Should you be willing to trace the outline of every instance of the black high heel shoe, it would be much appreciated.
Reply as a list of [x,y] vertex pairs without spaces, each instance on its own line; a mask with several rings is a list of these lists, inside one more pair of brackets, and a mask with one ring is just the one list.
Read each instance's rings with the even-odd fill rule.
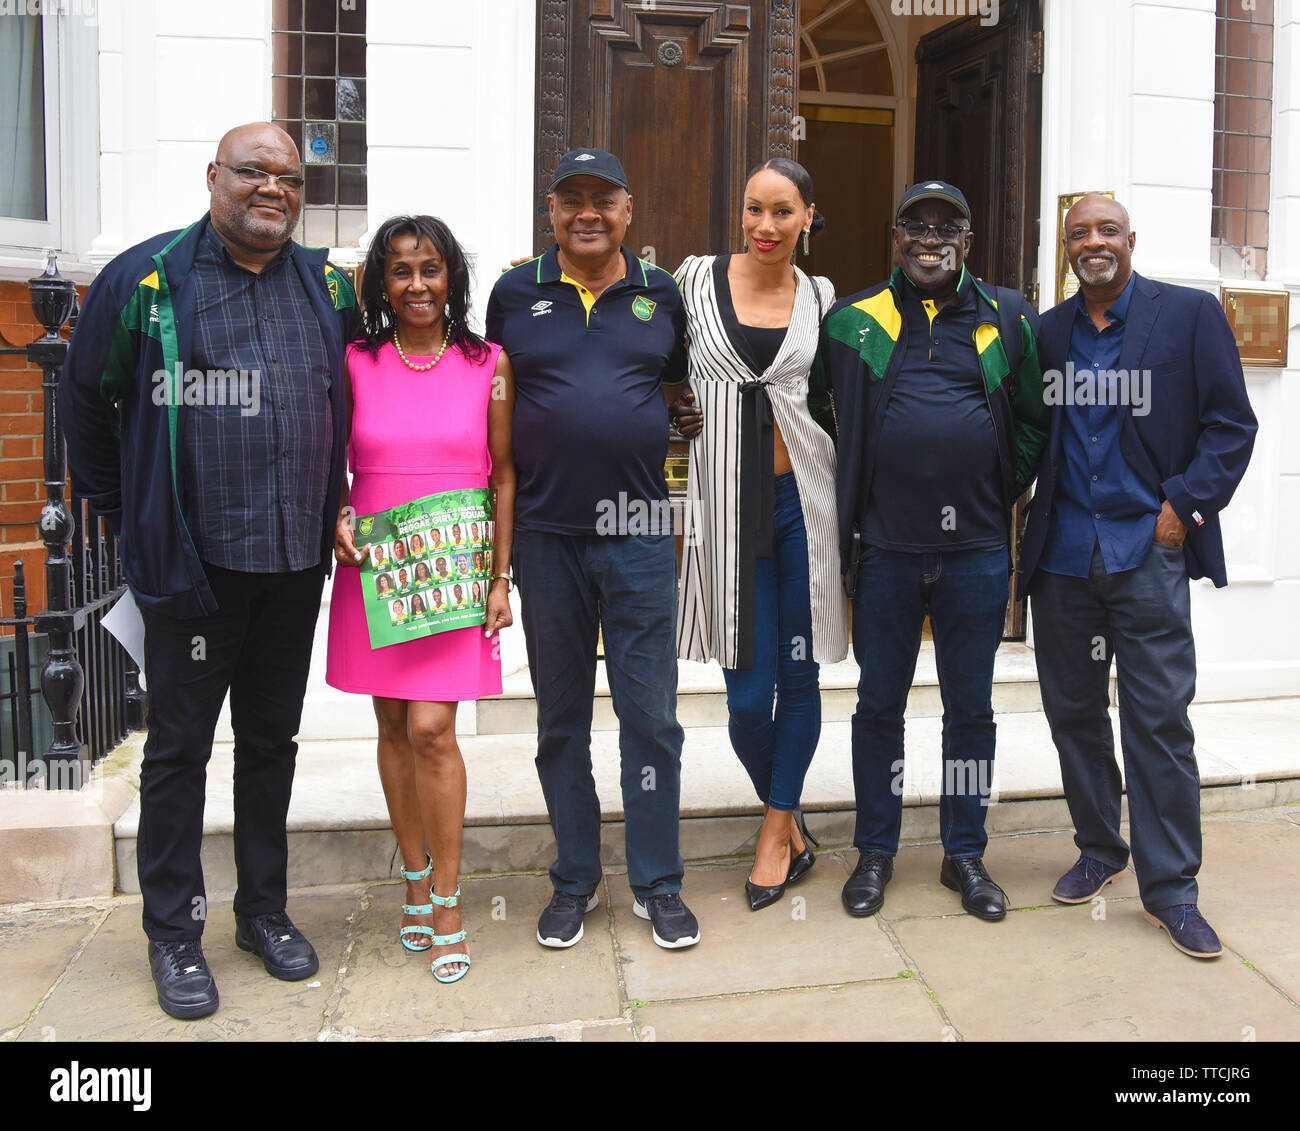
[[777,886],[762,886],[754,884],[751,879],[746,879],[745,886],[751,912],[756,911],[775,903],[780,900],[789,881],[788,879]]
[[805,847],[803,851],[797,854],[793,854],[793,843],[791,847],[792,857],[786,880],[786,885],[796,883],[801,879],[811,870],[816,858],[809,845],[819,846],[819,842],[809,831],[806,825],[802,811],[796,809],[795,817],[805,841]]

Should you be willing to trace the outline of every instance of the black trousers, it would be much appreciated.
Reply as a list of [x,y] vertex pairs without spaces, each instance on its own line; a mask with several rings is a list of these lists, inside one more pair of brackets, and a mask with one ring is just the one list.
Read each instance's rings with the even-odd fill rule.
[[140,784],[141,809],[136,853],[146,935],[155,942],[200,938],[206,916],[206,896],[200,859],[207,765],[222,704],[229,690],[234,738],[234,843],[238,885],[233,907],[239,914],[256,915],[285,909],[287,854],[286,820],[294,772],[300,721],[324,577],[322,569],[272,574],[241,573],[204,564],[219,609],[210,616],[180,619],[145,610],[146,673],[149,713]]
[[1108,575],[1099,550],[1095,549],[1087,579],[1038,571],[1031,589],[1036,659],[1044,708],[1060,760],[1064,789],[1080,852],[1115,869],[1127,865],[1130,850],[1120,834],[1121,778],[1116,760],[1108,704],[1108,680],[1112,656],[1117,670],[1120,734],[1128,798],[1132,854],[1142,902],[1152,911],[1197,901],[1201,846],[1199,776],[1188,709],[1194,696],[1196,668],[1188,581],[1182,549],[1154,543],[1139,568]]

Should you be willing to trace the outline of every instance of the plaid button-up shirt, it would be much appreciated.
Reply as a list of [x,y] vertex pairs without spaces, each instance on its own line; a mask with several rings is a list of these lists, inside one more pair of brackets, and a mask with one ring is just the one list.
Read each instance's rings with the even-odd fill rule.
[[[180,412],[183,509],[201,559],[231,570],[259,573],[303,570],[320,564],[321,528],[332,453],[331,373],[321,328],[294,263],[292,242],[257,275],[237,265],[210,225],[201,240],[194,266],[196,305],[191,367]],[[203,375],[202,392],[196,392],[195,369]]]

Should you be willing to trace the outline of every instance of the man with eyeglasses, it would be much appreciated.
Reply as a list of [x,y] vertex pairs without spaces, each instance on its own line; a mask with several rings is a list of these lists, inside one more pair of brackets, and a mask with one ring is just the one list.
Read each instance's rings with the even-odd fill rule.
[[[177,1018],[203,1017],[218,1008],[217,989],[200,947],[207,909],[200,857],[207,762],[221,705],[229,691],[234,738],[235,944],[261,958],[269,974],[288,981],[310,977],[320,966],[313,947],[286,915],[287,817],[302,706],[323,580],[328,573],[345,464],[348,411],[343,358],[356,302],[351,285],[318,251],[291,241],[301,208],[302,167],[293,139],[273,124],[253,123],[227,132],[206,172],[211,212],[189,227],[150,238],[109,262],[86,294],[58,391],[73,485],[118,535],[126,578],[144,619],[149,715],[142,767],[137,855],[148,956],[162,1010]],[[255,391],[252,398],[229,396],[234,387]]]
[[838,419],[837,498],[845,587],[853,602],[853,644],[861,675],[851,731],[859,863],[842,891],[845,908],[853,916],[870,916],[881,908],[900,842],[905,712],[926,615],[930,620],[944,711],[942,741],[943,777],[939,815],[944,854],[939,881],[959,893],[965,911],[987,921],[1004,919],[1008,901],[983,864],[995,745],[991,696],[994,659],[1005,619],[1010,573],[1011,507],[1032,480],[1043,444],[1047,418],[1035,341],[1036,316],[1017,292],[979,282],[964,268],[973,240],[968,203],[959,189],[939,180],[910,187],[899,204],[893,237],[897,267],[885,283],[838,301],[824,322],[822,356],[831,379]]

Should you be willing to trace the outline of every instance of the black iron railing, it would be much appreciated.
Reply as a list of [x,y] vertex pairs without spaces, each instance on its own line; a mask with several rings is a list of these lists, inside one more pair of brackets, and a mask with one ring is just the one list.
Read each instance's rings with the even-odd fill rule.
[[[23,565],[16,562],[12,598],[13,616],[0,621],[14,630],[6,664],[7,690],[0,688],[0,701],[7,709],[0,716],[5,728],[3,777],[36,788],[80,788],[87,780],[91,764],[121,742],[130,728],[143,726],[145,703],[138,682],[138,671],[119,643],[101,625],[104,614],[126,590],[114,538],[79,498],[65,502],[66,461],[56,408],[56,389],[69,344],[60,332],[66,323],[75,328],[76,292],[73,283],[61,276],[52,252],[43,275],[29,283],[33,308],[46,333],[23,350],[29,362],[42,368],[44,502],[37,527],[46,548],[46,610],[28,617]],[[39,679],[41,700],[34,702],[29,651],[34,641],[46,652]]]

